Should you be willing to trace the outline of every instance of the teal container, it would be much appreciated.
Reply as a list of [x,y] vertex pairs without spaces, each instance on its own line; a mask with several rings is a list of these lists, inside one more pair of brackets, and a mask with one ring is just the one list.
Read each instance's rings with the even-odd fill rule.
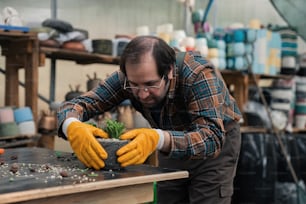
[[298,114],[306,114],[306,104],[301,105],[303,104],[295,104],[295,113]]

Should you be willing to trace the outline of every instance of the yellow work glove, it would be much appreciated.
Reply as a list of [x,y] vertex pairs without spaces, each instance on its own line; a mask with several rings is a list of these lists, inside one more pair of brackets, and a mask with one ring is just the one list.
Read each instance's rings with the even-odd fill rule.
[[124,167],[131,165],[142,164],[153,151],[157,148],[162,132],[158,132],[158,131],[154,129],[145,128],[141,128],[139,129],[135,129],[127,132],[120,136],[120,139],[125,140],[132,140],[131,142],[119,149],[116,153],[118,157],[118,162],[121,163],[121,166]]
[[74,152],[80,161],[85,165],[90,168],[92,167],[97,170],[103,168],[105,165],[104,160],[108,157],[107,153],[104,149],[96,139],[95,136],[103,138],[108,138],[108,134],[102,130],[93,126],[89,124],[83,123],[79,121],[74,121],[69,124],[67,131],[67,137]]

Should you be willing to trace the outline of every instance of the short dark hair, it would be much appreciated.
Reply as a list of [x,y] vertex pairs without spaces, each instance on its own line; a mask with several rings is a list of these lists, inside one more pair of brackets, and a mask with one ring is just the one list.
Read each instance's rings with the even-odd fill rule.
[[150,52],[155,60],[158,68],[158,73],[160,77],[169,73],[170,69],[170,65],[174,65],[176,58],[174,49],[168,45],[165,41],[160,38],[153,36],[139,36],[134,38],[128,43],[123,52],[121,56],[120,63],[120,69],[126,76],[126,66],[125,66],[127,61],[135,62],[136,63],[140,61],[142,56]]

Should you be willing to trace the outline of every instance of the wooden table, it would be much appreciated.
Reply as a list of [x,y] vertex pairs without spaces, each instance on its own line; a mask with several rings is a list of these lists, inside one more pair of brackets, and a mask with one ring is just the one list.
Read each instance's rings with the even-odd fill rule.
[[[188,172],[161,168],[144,165],[133,166],[114,171],[106,170],[97,171],[85,168],[76,158],[72,153],[57,152],[47,149],[32,147],[34,148],[23,148],[7,149],[3,155],[0,155],[0,202],[9,203],[14,203],[18,202],[27,203],[89,203],[143,203],[153,201],[153,181],[159,181],[170,180],[184,178],[188,177]],[[10,171],[13,163],[19,165],[18,170],[15,174]],[[69,173],[67,177],[62,177],[61,172]]]
[[2,54],[5,58],[5,70],[6,74],[5,91],[5,106],[19,106],[19,93],[18,89],[19,84],[18,71],[19,68],[25,68],[25,105],[31,108],[36,122],[37,122],[38,106],[37,97],[38,99],[38,68],[40,60],[39,59],[39,43],[36,32],[27,32],[8,30],[0,30],[0,43]]

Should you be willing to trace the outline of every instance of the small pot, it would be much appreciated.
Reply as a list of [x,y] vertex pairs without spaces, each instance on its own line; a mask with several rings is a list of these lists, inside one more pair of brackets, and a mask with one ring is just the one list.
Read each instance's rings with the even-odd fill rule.
[[85,92],[83,92],[79,90],[80,86],[81,85],[77,85],[75,90],[74,91],[71,85],[69,85],[70,89],[70,93],[69,91],[65,96],[65,101],[67,101],[71,100],[76,97],[81,95]]
[[99,84],[102,80],[98,78],[97,79],[97,75],[95,71],[94,74],[94,78],[90,78],[89,74],[88,76],[87,74],[88,79],[87,84],[87,91],[89,91],[98,86]]
[[104,169],[109,170],[119,170],[123,168],[119,165],[121,164],[117,162],[117,157],[116,153],[118,149],[119,149],[130,142],[127,140],[111,139],[113,138],[108,139],[104,139],[98,138],[98,141],[102,146],[108,154],[108,157],[105,161],[104,159],[105,165]]

